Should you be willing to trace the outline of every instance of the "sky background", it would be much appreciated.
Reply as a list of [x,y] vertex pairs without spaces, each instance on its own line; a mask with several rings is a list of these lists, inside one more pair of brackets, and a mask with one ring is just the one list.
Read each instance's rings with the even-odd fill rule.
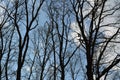
[[[78,41],[79,38],[77,33],[80,33],[78,26],[76,22],[77,21],[73,21],[71,24],[72,33],[71,31],[70,35],[72,39],[73,37],[75,44],[76,42],[76,46],[80,45],[79,44],[79,39]],[[104,31],[104,35],[107,37],[110,37],[111,36],[116,32],[116,28],[113,26],[108,26],[110,27],[105,27],[101,29],[101,32],[105,30],[107,31],[105,33]],[[39,17],[41,18],[39,18],[40,26],[44,26],[44,23],[47,21],[48,17],[46,14],[46,11],[45,13],[44,9],[45,8],[41,9]],[[109,23],[114,22],[116,21],[116,20],[114,16],[109,16],[111,17],[108,17],[104,20],[102,24],[105,24],[111,22]],[[117,54],[113,54],[115,52],[111,52],[111,55],[110,53],[106,59],[106,62],[108,59],[108,61],[114,58],[115,57],[113,56]],[[120,52],[119,48],[120,50],[120,48],[119,44],[115,44],[116,48],[115,46],[116,52]],[[110,8],[111,5],[112,8],[111,4],[112,5],[114,6],[113,1],[114,0],[108,0],[110,1],[106,4],[109,5],[110,5],[109,7],[107,8]],[[89,19],[87,19],[85,25],[86,23],[86,29],[87,31],[87,27],[89,24]],[[30,72],[28,71],[30,71],[30,67],[28,66],[23,67],[27,70],[26,71]],[[4,1],[0,3],[0,5],[5,6]],[[1,8],[0,9],[0,13],[1,15],[4,10]],[[92,5],[93,5],[93,0],[89,0]],[[24,27],[22,30],[23,35],[25,31],[24,32]],[[87,14],[87,12],[86,10],[84,14]],[[2,19],[1,17],[0,21],[1,23],[1,19]],[[86,7],[87,9],[89,8],[87,7]],[[91,9],[90,7],[89,9]]]

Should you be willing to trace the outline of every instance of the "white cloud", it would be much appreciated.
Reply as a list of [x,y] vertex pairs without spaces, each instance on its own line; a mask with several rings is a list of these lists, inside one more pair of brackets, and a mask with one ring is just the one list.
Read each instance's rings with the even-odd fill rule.
[[0,24],[4,18],[4,16],[3,15],[5,10],[2,8],[5,7],[5,4],[3,0],[1,3],[0,1]]
[[77,46],[78,45],[80,44],[79,39],[81,37],[78,37],[78,33],[81,34],[81,32],[79,28],[77,23],[75,22],[71,23],[71,27],[70,25],[72,32],[71,30],[70,39],[73,39]]
[[30,72],[30,67],[29,66],[25,66],[25,70],[28,72]]
[[101,29],[101,32],[103,32],[104,36],[108,38],[112,36],[112,35],[116,33],[117,29],[118,28],[112,27],[106,27],[108,26],[104,27]]

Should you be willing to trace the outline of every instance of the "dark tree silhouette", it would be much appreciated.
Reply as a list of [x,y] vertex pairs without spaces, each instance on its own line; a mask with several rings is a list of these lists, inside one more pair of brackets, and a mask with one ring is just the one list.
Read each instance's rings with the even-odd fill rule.
[[120,9],[120,0],[48,0],[0,0],[0,11],[1,9],[0,16],[0,80],[102,80],[108,80],[112,79],[114,80],[119,78],[120,56],[119,51],[120,27],[119,13]]

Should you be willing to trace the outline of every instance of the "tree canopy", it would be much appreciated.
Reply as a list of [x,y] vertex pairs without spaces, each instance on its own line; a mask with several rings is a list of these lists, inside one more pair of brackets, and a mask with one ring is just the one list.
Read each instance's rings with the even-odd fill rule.
[[119,47],[120,41],[120,0],[48,0],[0,0],[0,80],[116,80],[120,78],[120,45]]

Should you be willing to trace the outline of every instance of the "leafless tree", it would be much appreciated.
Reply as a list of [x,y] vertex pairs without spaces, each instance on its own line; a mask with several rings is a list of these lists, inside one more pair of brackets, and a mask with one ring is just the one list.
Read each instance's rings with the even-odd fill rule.
[[[4,79],[4,76],[5,76],[6,80],[8,80],[7,69],[8,62],[11,49],[10,51],[10,48],[12,39],[13,31],[14,29],[10,27],[11,25],[10,21],[9,23],[10,19],[8,15],[7,14],[6,8],[8,7],[4,4],[3,5],[3,1],[1,1],[0,4],[0,11],[1,9],[0,16],[0,80]],[[7,2],[6,4],[8,4]],[[4,75],[2,74],[6,74]],[[6,53],[7,52],[9,53]]]
[[[23,1],[19,0],[9,0],[5,2],[4,3],[8,2],[9,3],[4,5],[7,7],[3,7],[1,6],[5,11],[7,16],[10,18],[9,23],[10,21],[15,30],[14,32],[11,36],[11,39],[9,43],[10,45],[8,46],[8,50],[11,51],[11,42],[15,41],[12,39],[13,35],[12,37],[13,34],[14,36],[14,38],[18,39],[17,44],[16,49],[13,50],[16,51],[16,58],[18,58],[14,60],[17,60],[16,67],[17,67],[17,71],[15,72],[16,78],[16,80],[21,80],[21,71],[25,61],[28,50],[30,36],[30,32],[38,26],[38,18],[37,18],[39,14],[40,9],[44,2],[44,0],[28,0],[30,1],[26,0],[21,0]],[[7,72],[8,65],[7,67],[8,63],[10,52],[8,52],[8,56],[6,62],[6,70]],[[6,72],[6,80],[8,80],[8,76],[7,75],[8,73]]]
[[[29,80],[69,80],[67,79],[73,80],[77,80],[81,79],[86,80],[98,80],[103,79],[101,80],[115,79],[119,78],[119,74],[117,77],[113,76],[117,74],[120,66],[119,61],[120,61],[119,46],[118,47],[120,35],[119,15],[120,5],[119,7],[120,2],[117,0],[51,0],[47,1],[43,0],[7,0],[5,1],[1,1],[2,5],[0,3],[0,9],[4,10],[0,14],[1,19],[0,20],[0,80]],[[46,13],[47,17],[46,18],[46,22],[42,24],[40,18],[39,13],[42,8],[45,14]],[[42,20],[44,20],[43,18],[42,16]]]
[[[71,44],[73,43],[70,41],[69,40],[70,29],[71,21],[71,11],[68,9],[70,8],[69,1],[53,0],[48,4],[48,9],[47,14],[48,12],[50,22],[49,23],[49,28],[50,26],[52,30],[50,31],[52,31],[51,34],[52,38],[51,42],[52,40],[53,52],[53,62],[54,78],[52,79],[56,80],[57,78],[56,71],[58,70],[60,74],[60,80],[64,80],[68,78],[67,77],[66,75],[68,74],[66,70],[67,70],[67,67],[72,57],[75,53],[79,47],[78,45],[77,47]],[[69,49],[72,48],[71,50]]]
[[[111,72],[112,68],[116,66],[119,63],[120,59],[120,58],[118,53],[112,60],[106,59],[105,58],[110,54],[109,50],[111,49],[110,46],[110,44],[114,44],[116,42],[115,39],[119,34],[119,22],[117,21],[109,22],[105,21],[108,17],[112,19],[110,20],[114,19],[111,17],[116,17],[115,15],[118,10],[119,12],[119,8],[118,4],[114,5],[111,5],[108,0],[96,0],[92,1],[88,0],[80,0],[76,1],[74,0],[70,0],[71,4],[72,4],[74,13],[76,18],[76,21],[78,25],[78,29],[81,31],[78,33],[82,36],[83,40],[83,45],[85,52],[87,64],[86,65],[87,73],[86,71],[87,79],[88,80],[100,80],[102,78],[106,78],[105,76]],[[113,27],[117,30],[113,33],[111,32],[112,35],[109,35],[110,33],[107,33],[109,30],[105,30],[101,31],[101,29],[108,28],[110,27]],[[85,22],[88,20],[89,20],[87,26],[86,26]],[[109,37],[104,34],[106,33],[108,35],[110,36]],[[111,2],[114,3],[115,0]],[[108,6],[112,6],[110,7],[108,9]],[[107,52],[108,50],[108,54]],[[112,47],[113,49],[113,46]]]

